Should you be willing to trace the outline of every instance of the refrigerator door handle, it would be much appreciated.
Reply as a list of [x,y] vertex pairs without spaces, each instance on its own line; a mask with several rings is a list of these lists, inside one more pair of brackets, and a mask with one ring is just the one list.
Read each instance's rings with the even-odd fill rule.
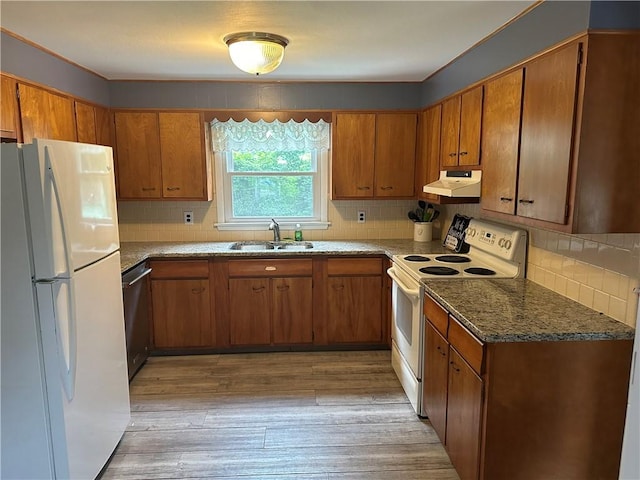
[[[36,284],[39,292],[38,299],[40,312],[46,311],[51,312],[53,317],[52,322],[47,322],[55,331],[47,330],[55,336],[55,340],[51,339],[55,345],[56,355],[62,386],[66,397],[69,402],[74,398],[75,392],[77,361],[77,330],[75,292],[73,279],[58,279],[60,280],[40,282]],[[40,295],[42,288],[46,288],[46,295]],[[46,329],[46,325],[41,325],[41,330]],[[47,336],[47,331],[43,331],[43,336]]]
[[64,249],[64,257],[66,273],[62,276],[72,276],[73,268],[70,256],[71,246],[67,232],[66,221],[67,216],[64,210],[64,204],[61,198],[60,191],[57,180],[54,165],[50,158],[51,154],[49,147],[45,147],[45,167],[49,173],[48,177],[52,187],[55,198],[60,228]]

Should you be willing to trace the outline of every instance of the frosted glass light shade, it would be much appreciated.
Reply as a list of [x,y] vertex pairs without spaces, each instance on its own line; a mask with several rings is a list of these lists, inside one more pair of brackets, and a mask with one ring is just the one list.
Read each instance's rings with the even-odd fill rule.
[[277,68],[283,60],[285,48],[289,41],[285,38],[274,34],[254,32],[243,32],[227,36],[224,40],[228,47],[230,56],[233,63],[240,69],[248,73],[257,75],[264,74],[271,72]]

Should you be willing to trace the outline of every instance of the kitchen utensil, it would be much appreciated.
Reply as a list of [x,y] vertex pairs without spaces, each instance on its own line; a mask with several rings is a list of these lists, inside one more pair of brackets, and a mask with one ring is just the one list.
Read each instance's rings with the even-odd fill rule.
[[429,221],[432,222],[436,220],[439,216],[440,215],[440,211],[434,209],[433,215],[431,217]]
[[415,222],[420,222],[421,220],[414,211],[409,211],[408,214],[408,218]]

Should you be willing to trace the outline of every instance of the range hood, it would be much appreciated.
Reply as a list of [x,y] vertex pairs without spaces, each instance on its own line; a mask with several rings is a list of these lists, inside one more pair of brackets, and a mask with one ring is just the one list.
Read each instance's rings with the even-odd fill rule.
[[422,187],[424,192],[449,197],[472,197],[479,198],[481,191],[481,170],[471,170],[465,171],[457,170],[455,171],[440,171],[440,176],[438,180]]

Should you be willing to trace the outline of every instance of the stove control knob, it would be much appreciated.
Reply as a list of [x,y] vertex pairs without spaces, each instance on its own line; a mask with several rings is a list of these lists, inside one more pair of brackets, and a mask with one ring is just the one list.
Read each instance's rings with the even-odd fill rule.
[[507,251],[508,250],[511,248],[512,244],[511,240],[506,240],[505,245],[504,245]]
[[500,247],[504,247],[505,245],[505,238],[500,238],[498,242],[498,246]]
[[475,228],[468,228],[466,231],[466,236],[473,237],[475,236],[476,232]]

